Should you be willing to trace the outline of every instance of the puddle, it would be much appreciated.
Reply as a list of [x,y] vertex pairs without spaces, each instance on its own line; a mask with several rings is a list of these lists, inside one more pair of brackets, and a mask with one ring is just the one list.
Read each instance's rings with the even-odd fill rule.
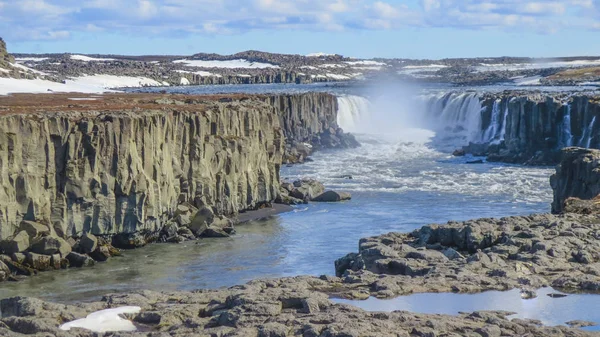
[[[552,326],[563,325],[568,321],[577,320],[591,321],[600,324],[600,294],[566,294],[548,287],[537,290],[538,297],[533,299],[522,299],[519,289],[504,292],[498,291],[491,291],[475,294],[433,293],[414,294],[387,300],[383,300],[372,297],[363,301],[339,299],[331,299],[336,303],[350,304],[368,311],[384,311],[388,312],[400,310],[429,314],[440,314],[455,315],[461,312],[468,312],[488,310],[504,310],[518,313],[510,318],[536,319],[542,321],[544,325]],[[600,326],[583,328],[589,331],[600,331]],[[563,294],[567,297],[553,298],[547,294]]]

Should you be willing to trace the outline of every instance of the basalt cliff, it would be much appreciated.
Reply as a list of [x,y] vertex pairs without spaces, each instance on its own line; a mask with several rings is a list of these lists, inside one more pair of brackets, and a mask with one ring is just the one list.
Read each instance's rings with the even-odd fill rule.
[[337,102],[335,97],[327,94],[312,93],[296,95],[250,96],[105,95],[101,96],[63,95],[37,95],[34,104],[26,95],[0,98],[0,201],[0,240],[10,238],[23,230],[23,220],[45,225],[60,237],[80,236],[84,232],[99,235],[158,231],[171,219],[181,213],[181,207],[209,208],[215,215],[228,215],[257,208],[276,199],[280,192],[279,170],[285,153],[292,152],[297,156],[296,146],[311,148],[356,145],[353,138],[343,133],[336,124]]
[[480,98],[481,102],[481,122],[475,138],[470,145],[457,153],[468,153],[487,156],[489,161],[493,161],[513,163],[523,163],[533,165],[549,165],[559,163],[561,156],[561,149],[570,146],[577,146],[587,148],[600,148],[600,101],[596,95],[582,93],[569,95],[552,93],[520,92],[507,91],[499,94],[487,94]]

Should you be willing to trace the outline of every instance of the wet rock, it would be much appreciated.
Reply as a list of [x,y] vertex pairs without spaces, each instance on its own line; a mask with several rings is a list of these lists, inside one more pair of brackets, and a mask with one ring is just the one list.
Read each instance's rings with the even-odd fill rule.
[[133,249],[143,247],[148,244],[146,237],[141,233],[137,232],[135,233],[124,233],[113,236],[112,241],[112,246],[117,248],[128,249]]
[[42,271],[51,270],[51,256],[38,254],[30,252],[25,253],[26,258],[24,264],[36,270]]
[[484,160],[480,159],[476,160],[467,161],[466,164],[483,164],[484,162]]
[[30,237],[28,233],[24,230],[19,232],[13,237],[3,241],[0,244],[2,251],[6,254],[10,255],[14,253],[22,252],[29,248],[30,241]]
[[89,255],[92,259],[99,262],[103,262],[108,260],[111,256],[111,254],[110,250],[108,246],[104,245],[105,246],[99,246],[92,252]]
[[463,149],[457,149],[453,151],[452,155],[455,156],[465,156],[466,154],[465,150]]
[[95,261],[91,257],[87,255],[74,252],[72,252],[67,255],[67,260],[69,261],[69,265],[73,267],[78,267],[76,268],[91,266],[95,264]]
[[318,202],[337,202],[341,201],[350,200],[351,198],[351,194],[346,192],[327,191],[323,193],[312,199],[311,201]]
[[96,249],[98,245],[98,241],[97,237],[89,233],[84,233],[80,239],[79,242],[78,246],[81,253],[88,254],[96,250]]
[[552,298],[561,298],[569,296],[565,294],[555,293],[551,293],[546,295]]
[[209,226],[202,234],[203,237],[220,238],[229,237],[230,235],[224,230],[218,227],[213,226]]

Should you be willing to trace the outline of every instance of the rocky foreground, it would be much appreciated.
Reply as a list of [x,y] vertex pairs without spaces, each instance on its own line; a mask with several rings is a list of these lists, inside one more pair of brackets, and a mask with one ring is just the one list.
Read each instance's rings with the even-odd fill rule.
[[[101,309],[132,305],[141,307],[141,312],[126,316],[136,324],[138,332],[118,332],[119,336],[455,336],[591,336],[599,334],[562,326],[547,327],[534,320],[511,319],[509,312],[483,312],[465,313],[455,316],[418,314],[400,311],[389,313],[367,312],[351,306],[332,303],[331,296],[353,299],[365,299],[371,296],[386,298],[420,292],[446,292],[469,293],[493,290],[523,289],[523,298],[535,297],[535,288],[550,286],[569,292],[596,292],[600,290],[600,215],[588,209],[582,215],[576,211],[582,208],[565,206],[566,213],[522,216],[427,225],[411,233],[392,233],[360,240],[358,253],[351,253],[335,262],[337,276],[312,277],[308,276],[253,281],[245,285],[225,289],[188,292],[140,292],[105,296],[100,302],[74,305],[54,304],[28,298],[14,298],[1,300],[0,333],[7,335],[30,334],[41,336],[98,336],[87,330],[60,331],[58,326]],[[578,153],[578,159],[600,161],[600,151],[567,148],[562,165],[569,166],[572,159],[569,154]],[[596,202],[576,199],[585,190],[576,186],[563,189],[565,204]],[[578,166],[570,175],[584,175],[588,166]],[[564,170],[559,170],[553,181],[562,179]]]

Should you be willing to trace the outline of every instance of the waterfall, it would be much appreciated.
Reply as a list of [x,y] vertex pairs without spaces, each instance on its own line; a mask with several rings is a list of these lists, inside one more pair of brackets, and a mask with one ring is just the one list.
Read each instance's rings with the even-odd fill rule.
[[361,124],[367,122],[371,111],[370,103],[365,97],[350,95],[345,95],[337,97],[338,105],[337,123],[345,132],[359,132]]
[[582,147],[589,148],[591,144],[591,142],[593,138],[592,133],[596,118],[596,116],[594,116],[591,121],[587,128],[584,131],[579,141],[579,146]]
[[463,143],[474,142],[479,142],[483,136],[481,129],[482,120],[481,119],[482,108],[479,96],[475,93],[460,93],[450,92],[425,96],[423,97],[425,108],[423,127],[432,129],[447,136],[457,137],[461,138]]
[[571,110],[572,108],[570,104],[566,104],[566,112],[563,118],[562,129],[562,133],[561,138],[563,147],[568,147],[573,145],[573,137],[571,129]]
[[500,104],[501,100],[496,99],[493,104],[491,118],[490,123],[484,134],[482,141],[485,142],[491,142],[496,138],[499,124],[500,112]]
[[507,120],[509,112],[508,104],[506,104],[506,106],[504,110],[503,117],[502,127],[501,128],[498,140],[498,143],[502,142],[505,140],[506,128],[507,124]]

